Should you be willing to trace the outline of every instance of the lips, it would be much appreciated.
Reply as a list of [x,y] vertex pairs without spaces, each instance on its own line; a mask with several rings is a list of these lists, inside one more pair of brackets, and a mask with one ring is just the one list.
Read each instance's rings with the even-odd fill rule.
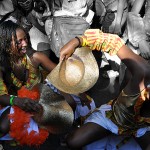
[[26,51],[26,48],[22,48],[20,51],[20,52],[25,53],[26,53],[27,49]]

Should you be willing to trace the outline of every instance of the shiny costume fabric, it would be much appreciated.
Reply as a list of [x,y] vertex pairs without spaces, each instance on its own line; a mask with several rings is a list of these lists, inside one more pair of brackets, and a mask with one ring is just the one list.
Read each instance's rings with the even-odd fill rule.
[[122,92],[119,97],[115,100],[111,101],[107,104],[105,104],[98,108],[85,122],[92,122],[96,123],[115,134],[131,136],[132,135],[138,137],[142,136],[143,135],[148,131],[150,130],[149,128],[150,118],[145,118],[140,116],[140,110],[144,102],[141,98],[140,93],[133,95],[127,95]]

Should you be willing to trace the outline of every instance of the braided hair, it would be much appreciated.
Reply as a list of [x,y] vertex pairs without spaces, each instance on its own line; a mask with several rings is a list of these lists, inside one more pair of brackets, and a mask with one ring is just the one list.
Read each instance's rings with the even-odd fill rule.
[[8,61],[10,58],[11,49],[12,43],[12,35],[14,36],[15,44],[16,42],[16,31],[18,28],[22,28],[19,25],[9,20],[7,21],[6,21],[0,24],[0,64],[2,65],[6,65],[4,64],[10,62]]

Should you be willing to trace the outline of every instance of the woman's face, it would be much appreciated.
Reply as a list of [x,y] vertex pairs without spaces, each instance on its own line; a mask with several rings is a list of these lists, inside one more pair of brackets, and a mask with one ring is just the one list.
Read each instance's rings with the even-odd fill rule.
[[12,44],[11,53],[14,55],[22,57],[20,56],[24,56],[25,52],[26,53],[28,45],[28,42],[26,34],[22,29],[17,29],[16,31],[16,41],[14,36],[12,36]]

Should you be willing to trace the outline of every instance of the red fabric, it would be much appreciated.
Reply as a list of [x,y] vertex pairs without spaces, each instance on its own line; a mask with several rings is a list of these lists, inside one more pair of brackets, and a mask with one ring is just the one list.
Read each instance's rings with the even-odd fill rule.
[[[10,136],[19,141],[21,145],[39,146],[40,145],[46,140],[49,134],[49,132],[47,130],[39,128],[39,132],[37,135],[37,132],[33,131],[32,130],[29,134],[27,130],[29,126],[30,119],[32,115],[32,114],[26,112],[22,110],[18,107],[17,106],[13,106],[14,110],[14,113],[9,115],[9,118],[13,121],[10,126],[10,133],[9,131]],[[22,87],[18,92],[18,97],[24,97],[31,98],[33,100],[39,99],[40,95],[38,88],[34,88],[33,90],[29,90],[24,87]]]

